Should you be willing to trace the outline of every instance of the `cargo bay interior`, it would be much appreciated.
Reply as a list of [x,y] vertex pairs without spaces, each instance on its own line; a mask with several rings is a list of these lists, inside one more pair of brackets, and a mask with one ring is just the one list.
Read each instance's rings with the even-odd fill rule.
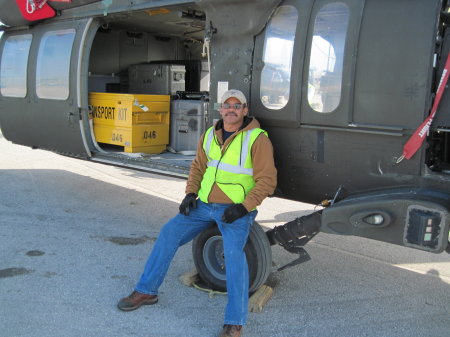
[[[143,11],[105,17],[93,40],[89,61],[89,71],[88,84],[90,113],[92,117],[92,131],[100,153],[133,157],[132,153],[140,153],[143,158],[163,152],[170,156],[170,152],[185,155],[192,155],[196,149],[198,140],[205,127],[207,116],[209,81],[208,63],[206,57],[202,57],[205,20],[205,14],[191,7],[177,7]],[[178,163],[183,166],[191,164],[187,156]]]

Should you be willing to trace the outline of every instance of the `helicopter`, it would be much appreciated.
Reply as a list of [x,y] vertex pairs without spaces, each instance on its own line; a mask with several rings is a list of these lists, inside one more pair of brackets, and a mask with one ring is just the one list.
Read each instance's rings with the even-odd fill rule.
[[[248,99],[250,114],[258,119],[273,143],[278,175],[277,197],[321,205],[319,210],[267,231],[254,224],[246,248],[250,271],[250,291],[255,291],[266,281],[271,271],[271,246],[278,245],[299,256],[292,266],[310,258],[303,246],[319,232],[358,236],[435,253],[450,252],[449,237],[450,207],[450,94],[446,88],[449,70],[450,32],[449,3],[445,0],[227,0],[95,1],[0,0],[0,9],[3,34],[0,41],[0,128],[5,138],[13,143],[52,151],[77,158],[184,177],[189,173],[189,159],[203,131],[220,117],[218,111],[221,94],[231,88],[242,90]],[[200,277],[213,288],[225,289],[225,277],[220,232],[214,228],[200,234],[193,242],[193,256]]]

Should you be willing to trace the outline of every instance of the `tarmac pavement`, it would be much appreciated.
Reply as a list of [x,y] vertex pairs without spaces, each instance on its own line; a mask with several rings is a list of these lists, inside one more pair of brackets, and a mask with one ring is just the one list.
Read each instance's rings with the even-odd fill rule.
[[[158,304],[130,312],[121,312],[116,308],[117,301],[131,292],[140,274],[161,226],[176,213],[184,194],[184,180],[94,163],[15,145],[3,139],[0,134],[0,336],[16,337],[135,336],[216,336],[220,332],[226,300],[224,295],[209,296],[204,292],[181,285],[178,276],[194,268],[190,244],[180,248],[162,285]],[[243,337],[333,336],[338,337],[450,336],[450,254],[438,255],[360,238],[328,235],[320,233],[305,247],[313,259],[302,265],[271,274],[268,283],[274,287],[274,294],[261,313],[251,313]],[[257,222],[266,227],[280,225],[312,210],[314,206],[270,197],[260,206]],[[294,256],[279,247],[272,247],[274,269],[293,260]]]

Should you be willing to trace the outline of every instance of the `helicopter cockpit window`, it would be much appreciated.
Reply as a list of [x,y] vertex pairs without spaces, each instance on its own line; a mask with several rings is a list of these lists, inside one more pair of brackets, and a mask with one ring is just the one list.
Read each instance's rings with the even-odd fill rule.
[[315,20],[311,49],[309,69],[308,88],[308,102],[312,109],[320,113],[326,113],[331,112],[337,108],[340,102],[341,96],[343,65],[344,52],[349,18],[349,10],[346,4],[337,2],[325,5],[318,13]]
[[267,27],[265,36],[263,58],[264,66],[261,73],[260,90],[260,98],[263,105],[269,109],[278,110],[283,108],[288,103],[290,92],[290,81],[293,50],[298,16],[297,9],[292,6],[286,5],[278,8]]
[[27,93],[27,68],[29,52],[32,39],[32,34],[26,34],[24,35],[19,35],[8,37],[5,43],[1,60],[0,79],[0,91],[3,96],[14,97],[25,97]]
[[69,82],[70,60],[75,33],[75,29],[68,29],[59,31],[47,32],[42,38],[39,48],[37,63],[36,89],[38,97],[49,99],[64,100],[69,97]]

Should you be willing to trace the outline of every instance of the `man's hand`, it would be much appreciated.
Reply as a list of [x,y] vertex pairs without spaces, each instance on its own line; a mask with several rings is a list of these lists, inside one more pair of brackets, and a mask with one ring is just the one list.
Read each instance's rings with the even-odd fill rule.
[[197,195],[194,193],[188,193],[185,197],[181,203],[179,207],[179,212],[182,214],[187,215],[185,216],[189,215],[191,207],[192,208],[197,208]]
[[241,204],[235,204],[226,208],[222,217],[222,220],[227,223],[231,223],[240,218],[244,216],[248,213],[247,209]]

